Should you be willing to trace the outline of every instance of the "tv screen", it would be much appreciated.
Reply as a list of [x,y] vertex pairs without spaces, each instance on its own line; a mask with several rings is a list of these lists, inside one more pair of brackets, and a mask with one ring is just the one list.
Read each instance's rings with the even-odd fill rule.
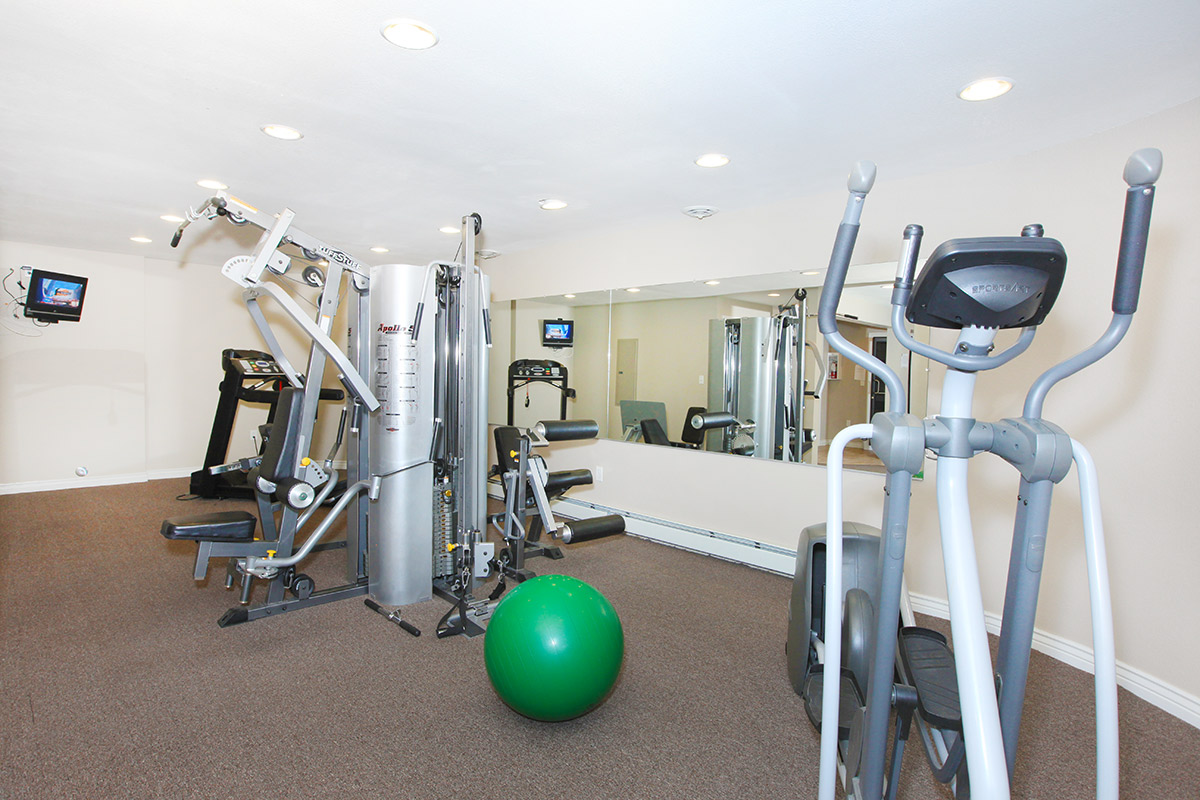
[[68,321],[79,321],[83,306],[88,278],[35,269],[31,273],[24,308],[24,316],[49,322]]
[[542,325],[542,345],[549,347],[568,347],[573,345],[574,320],[554,319],[555,320],[543,320]]

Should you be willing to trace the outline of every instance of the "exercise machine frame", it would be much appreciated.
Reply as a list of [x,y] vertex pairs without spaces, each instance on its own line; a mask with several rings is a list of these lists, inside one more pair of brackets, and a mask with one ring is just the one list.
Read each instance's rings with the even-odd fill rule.
[[[937,779],[952,784],[957,797],[996,800],[1010,796],[1053,486],[1075,465],[1079,477],[1095,663],[1097,798],[1117,797],[1119,769],[1115,650],[1096,469],[1085,447],[1041,416],[1046,395],[1053,386],[1110,353],[1127,331],[1137,304],[1154,192],[1162,161],[1159,151],[1147,148],[1131,156],[1123,173],[1128,186],[1110,324],[1094,345],[1042,374],[1030,387],[1021,417],[992,422],[976,421],[971,410],[977,372],[1001,366],[1025,351],[1060,288],[1066,253],[1035,224],[1016,237],[949,241],[934,251],[917,281],[913,282],[922,229],[907,226],[892,297],[892,332],[907,349],[947,366],[940,415],[923,421],[908,413],[904,386],[894,371],[838,334],[836,310],[857,235],[863,203],[875,180],[874,164],[857,164],[848,183],[850,194],[832,254],[819,309],[819,326],[830,347],[883,380],[888,392],[889,410],[837,433],[829,450],[827,520],[823,531],[806,531],[805,537],[824,537],[824,585],[814,590],[813,564],[799,553],[789,632],[789,668],[821,733],[820,798],[832,800],[839,773],[848,798],[895,797],[905,739],[914,720]],[[993,666],[988,645],[967,493],[968,460],[981,452],[993,452],[1019,470],[1020,485],[997,662]],[[954,654],[934,638],[909,641],[913,617],[902,583],[912,477],[922,469],[926,448],[937,455],[937,497]],[[878,529],[843,521],[842,465],[844,448],[853,439],[868,439],[887,469],[882,526]],[[914,340],[905,327],[905,321],[960,330],[950,353]],[[924,687],[957,694],[957,729],[944,728]],[[931,675],[906,648],[929,644],[943,676]],[[994,354],[994,336],[1002,326],[1022,329],[1016,343]],[[820,629],[810,617],[809,591],[821,591],[824,608]],[[890,769],[885,762],[891,709],[897,710]],[[981,267],[993,279],[966,283],[970,267]],[[984,298],[969,314],[963,303]],[[842,548],[847,529],[854,548]],[[1032,278],[1022,268],[1046,270]],[[844,587],[843,570],[854,570]],[[868,575],[861,584],[853,573]]]
[[[371,267],[295,227],[290,208],[271,216],[221,191],[187,214],[172,243],[177,246],[184,229],[196,220],[220,217],[264,231],[252,255],[230,258],[221,272],[244,289],[243,299],[270,352],[299,398],[294,417],[284,429],[287,441],[275,481],[251,472],[258,495],[263,538],[254,540],[255,519],[246,512],[226,512],[204,518],[178,518],[164,522],[164,537],[197,541],[196,577],[203,580],[210,558],[228,558],[226,587],[240,576],[242,606],[224,615],[223,627],[322,602],[370,593],[383,604],[401,605],[426,599],[436,593],[458,602],[474,590],[488,560],[474,557],[475,548],[485,548],[487,348],[490,344],[487,279],[475,264],[475,239],[482,227],[478,214],[462,218],[463,262],[433,262],[423,268],[401,265]],[[340,515],[346,514],[346,584],[315,593],[309,580],[297,594],[294,568],[315,549]],[[325,367],[330,362],[347,391],[347,405],[334,447],[321,465],[308,456]],[[311,342],[306,370],[301,374],[288,359],[260,304],[270,297]],[[331,466],[347,432],[347,490],[299,548],[294,539],[332,490],[338,476]],[[270,277],[287,273],[296,258],[303,262],[305,283],[321,288],[312,320],[287,291]],[[345,353],[329,336],[340,303],[343,283],[351,299],[349,336]],[[269,583],[266,603],[247,608],[255,579]],[[427,304],[432,308],[433,332],[420,338],[421,317]],[[242,468],[259,469],[261,457],[238,462]]]

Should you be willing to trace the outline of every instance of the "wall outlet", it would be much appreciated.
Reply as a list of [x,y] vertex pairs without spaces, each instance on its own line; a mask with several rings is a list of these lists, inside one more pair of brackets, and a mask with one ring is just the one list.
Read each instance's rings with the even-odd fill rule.
[[705,381],[705,376],[702,374],[698,376],[699,378],[699,385],[704,385]]
[[596,483],[603,482],[603,467],[599,466],[595,466],[592,471],[593,476]]

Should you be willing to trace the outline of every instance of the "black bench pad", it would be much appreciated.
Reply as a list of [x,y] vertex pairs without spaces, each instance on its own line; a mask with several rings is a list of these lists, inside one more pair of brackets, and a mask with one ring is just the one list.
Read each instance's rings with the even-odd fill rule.
[[252,541],[258,519],[252,514],[245,511],[225,511],[198,515],[174,517],[164,520],[160,533],[167,539],[201,541]]
[[549,492],[564,491],[569,488],[581,485],[590,485],[593,481],[591,472],[587,469],[580,469],[576,470],[568,470],[548,473],[545,489]]

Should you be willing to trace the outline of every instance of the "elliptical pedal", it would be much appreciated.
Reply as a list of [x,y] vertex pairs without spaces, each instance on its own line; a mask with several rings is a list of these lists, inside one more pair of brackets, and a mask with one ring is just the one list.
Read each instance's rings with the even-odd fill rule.
[[[852,671],[843,667],[841,674],[838,727],[840,740],[849,739],[855,718],[865,713],[865,703],[860,689]],[[821,730],[822,715],[823,665],[817,664],[812,667],[804,684],[803,698],[807,715],[817,732]]]
[[901,656],[906,671],[918,692],[918,711],[925,721],[943,730],[962,731],[962,720],[954,657],[945,637],[936,631],[917,627],[906,627],[901,630],[899,640]]

